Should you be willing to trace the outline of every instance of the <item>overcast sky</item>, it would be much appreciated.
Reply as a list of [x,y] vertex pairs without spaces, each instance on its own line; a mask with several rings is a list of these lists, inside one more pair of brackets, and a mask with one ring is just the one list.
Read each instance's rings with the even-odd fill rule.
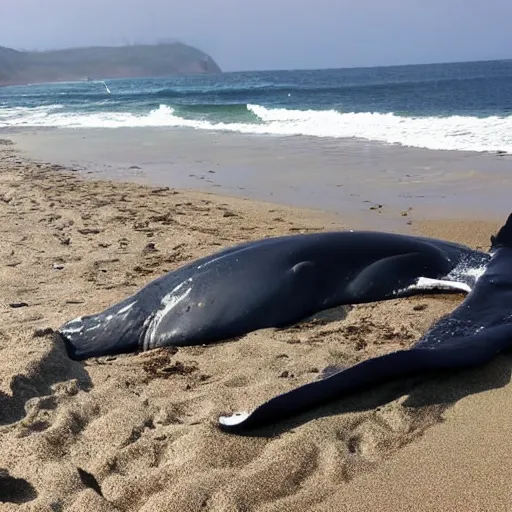
[[225,71],[259,69],[292,69],[365,66],[508,58],[512,58],[512,0],[181,0],[0,0],[0,45],[23,49],[44,49],[86,45],[153,42],[157,39],[174,38],[198,47],[211,55]]

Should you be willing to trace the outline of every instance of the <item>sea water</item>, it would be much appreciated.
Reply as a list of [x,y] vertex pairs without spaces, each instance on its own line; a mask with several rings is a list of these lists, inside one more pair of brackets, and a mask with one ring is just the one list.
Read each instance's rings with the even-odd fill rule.
[[512,153],[512,60],[371,68],[291,71],[245,72],[160,78],[102,80],[4,87],[0,89],[0,127],[118,128],[123,127],[186,127],[195,129],[283,136],[303,135],[324,138],[369,140],[387,144],[428,149]]

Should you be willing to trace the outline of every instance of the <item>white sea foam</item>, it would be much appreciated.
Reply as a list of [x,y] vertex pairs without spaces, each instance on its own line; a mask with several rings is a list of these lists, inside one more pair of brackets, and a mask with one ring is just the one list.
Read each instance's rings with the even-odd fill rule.
[[404,117],[389,113],[343,113],[336,111],[295,110],[280,108],[268,108],[257,105],[247,105],[248,109],[259,119],[259,123],[215,122],[180,117],[172,107],[161,105],[158,109],[139,114],[122,112],[71,113],[57,106],[30,108],[0,108],[0,127],[65,127],[108,128],[131,127],[186,127],[198,129],[287,136],[298,135],[338,138],[356,138],[406,146],[442,150],[493,151],[512,153],[512,116],[493,116],[480,118],[468,116],[430,117]]

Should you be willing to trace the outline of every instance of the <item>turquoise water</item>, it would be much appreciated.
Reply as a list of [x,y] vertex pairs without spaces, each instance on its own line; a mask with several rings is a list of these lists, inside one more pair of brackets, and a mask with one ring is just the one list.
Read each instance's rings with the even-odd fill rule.
[[179,127],[272,135],[304,135],[318,137],[367,139],[389,144],[436,149],[512,152],[512,61],[491,61],[485,62],[376,68],[299,71],[227,73],[221,75],[74,82],[0,88],[0,127],[43,126],[67,128],[82,127]]

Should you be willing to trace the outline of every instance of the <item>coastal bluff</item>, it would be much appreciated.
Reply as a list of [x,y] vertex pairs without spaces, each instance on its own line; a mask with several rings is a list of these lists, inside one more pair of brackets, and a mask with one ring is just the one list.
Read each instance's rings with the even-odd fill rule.
[[0,46],[0,86],[50,82],[143,77],[160,77],[177,74],[210,74],[221,73],[221,69],[209,55],[191,46],[181,43],[163,43],[151,45],[134,45],[126,46],[77,48],[48,51],[20,51]]

